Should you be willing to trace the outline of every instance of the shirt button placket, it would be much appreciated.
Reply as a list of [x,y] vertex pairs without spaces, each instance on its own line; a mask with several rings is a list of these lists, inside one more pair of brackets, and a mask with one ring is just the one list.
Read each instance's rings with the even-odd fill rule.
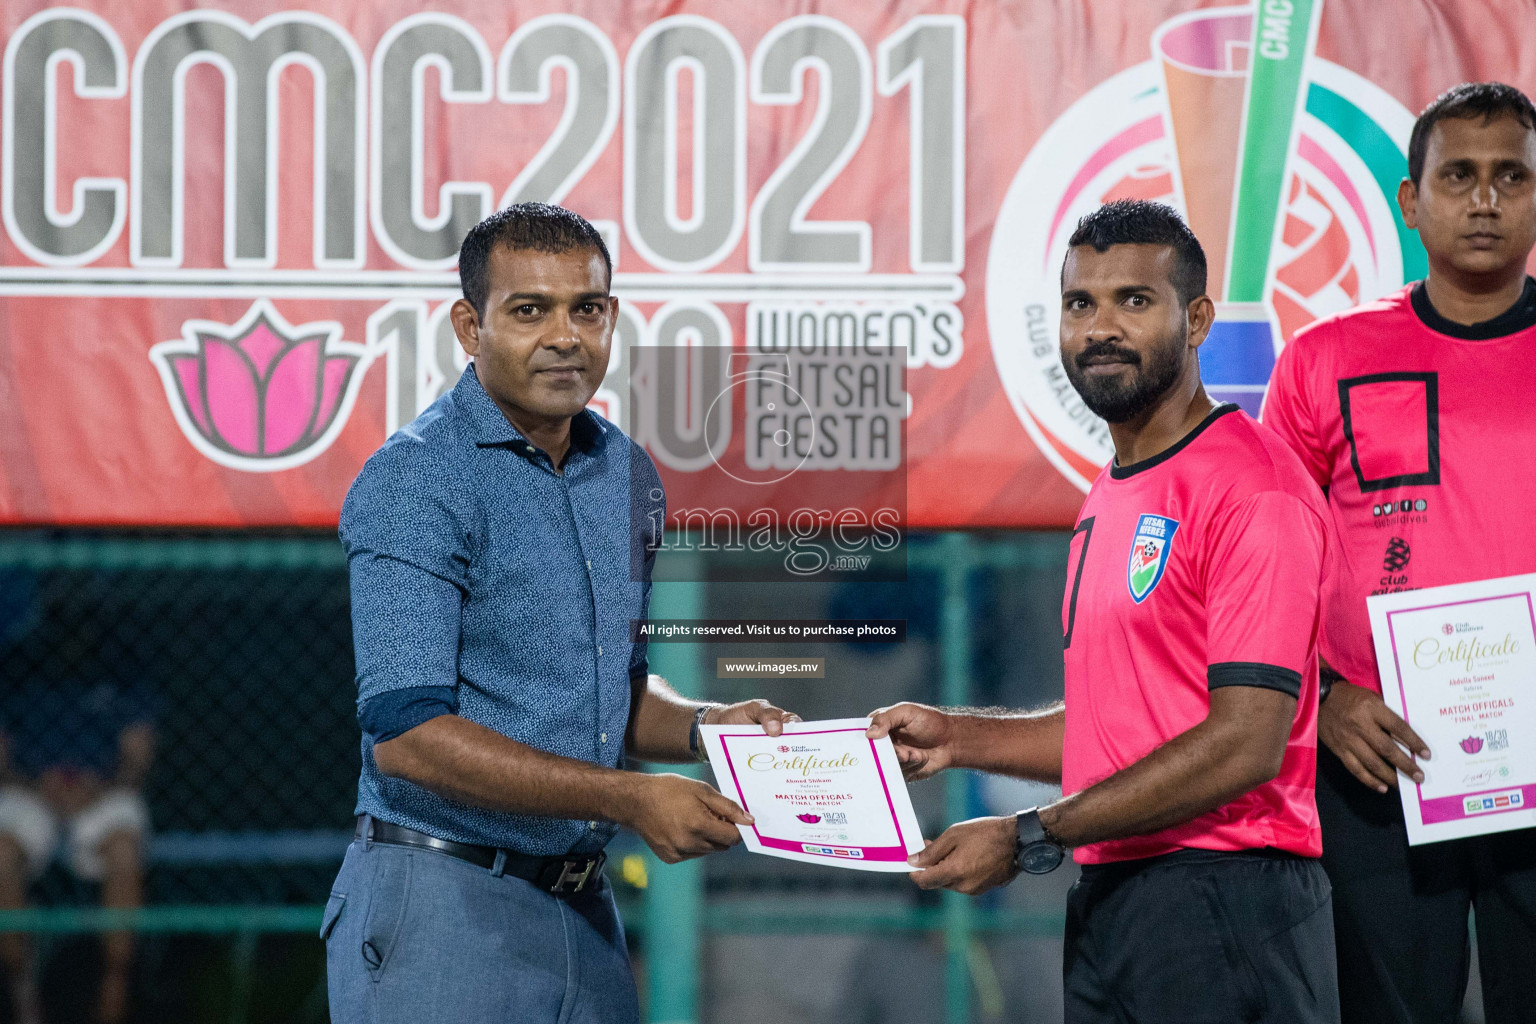
[[[566,502],[566,507],[573,534],[579,550],[586,547],[581,529],[581,521],[576,511],[569,477],[562,475],[560,481]],[[583,553],[583,560],[589,575],[589,595],[591,600],[594,628],[601,629],[601,617],[597,597],[597,588],[590,558],[585,558]],[[596,722],[602,722],[604,709],[602,695],[601,669],[595,666],[595,691],[594,711]],[[594,660],[603,656],[603,647],[598,643],[595,647],[596,656]],[[606,733],[600,733],[600,744],[606,744]],[[590,827],[595,829],[598,823],[590,822]]]

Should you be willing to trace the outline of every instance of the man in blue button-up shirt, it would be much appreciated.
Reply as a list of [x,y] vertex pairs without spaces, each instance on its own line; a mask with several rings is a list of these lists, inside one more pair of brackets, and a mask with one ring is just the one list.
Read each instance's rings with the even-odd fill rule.
[[730,847],[751,818],[737,805],[697,779],[624,771],[625,756],[677,762],[697,754],[697,724],[758,722],[774,736],[790,716],[760,700],[725,707],[685,701],[648,669],[644,643],[631,643],[631,621],[646,618],[662,486],[649,457],[617,428],[585,408],[606,371],[617,310],[607,249],[590,223],[562,208],[524,203],[497,213],[469,232],[459,257],[464,296],[450,311],[456,335],[473,361],[459,383],[369,459],[343,504],[340,533],[349,557],[362,745],[358,839],[349,850],[325,915],[332,1017],[335,1022],[633,1021],[639,1012],[622,933],[601,868],[601,851],[620,825],[631,827],[668,863]]

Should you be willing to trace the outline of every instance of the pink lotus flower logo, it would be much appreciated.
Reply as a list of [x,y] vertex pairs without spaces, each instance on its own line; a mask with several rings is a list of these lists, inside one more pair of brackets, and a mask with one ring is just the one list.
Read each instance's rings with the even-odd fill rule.
[[347,420],[365,370],[375,354],[364,346],[341,340],[342,326],[332,321],[290,326],[266,300],[258,300],[234,326],[193,319],[182,324],[183,338],[154,345],[149,355],[161,375],[169,403],[184,434],[205,456],[229,468],[259,472],[287,469],[308,462],[329,447]]
[[1460,746],[1463,751],[1468,754],[1477,754],[1482,748],[1485,742],[1482,738],[1474,736],[1470,736],[1460,741]]
[[1454,632],[1454,626],[1449,623],[1445,623],[1442,627],[1442,632],[1446,635],[1452,635]]
[[813,813],[801,813],[796,815],[799,820],[808,824],[815,824],[821,820],[821,816]]

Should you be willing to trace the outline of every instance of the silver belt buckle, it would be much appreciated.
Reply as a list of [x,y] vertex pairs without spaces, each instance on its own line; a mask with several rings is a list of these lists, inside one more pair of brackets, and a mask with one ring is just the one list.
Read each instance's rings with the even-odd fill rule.
[[591,873],[595,862],[588,860],[579,874],[572,870],[580,862],[572,861],[566,861],[562,866],[561,873],[554,883],[553,889],[557,892],[578,892],[582,891]]
[[599,870],[605,858],[601,854],[592,858],[581,860],[567,860],[562,863],[559,875],[547,889],[553,894],[579,893],[585,890],[595,871]]

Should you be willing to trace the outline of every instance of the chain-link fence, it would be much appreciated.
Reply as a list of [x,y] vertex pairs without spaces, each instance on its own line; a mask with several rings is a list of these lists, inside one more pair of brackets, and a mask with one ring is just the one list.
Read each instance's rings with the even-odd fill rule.
[[[92,917],[107,895],[101,868],[82,864],[68,824],[122,793],[139,795],[147,814],[130,1021],[324,1021],[323,951],[311,933],[349,837],[359,754],[346,567],[331,535],[216,537],[26,532],[0,535],[0,730],[5,740],[5,791],[43,801],[62,827],[46,847],[31,841],[22,926],[30,935],[49,1021],[88,1018],[110,918]],[[881,986],[858,985],[873,963],[904,962],[912,979],[943,971],[945,910],[900,877],[840,872],[736,853],[707,860],[703,1020],[756,1019],[746,1008],[776,984],[761,972],[766,931],[804,933],[777,962],[787,970],[823,970],[835,962],[840,980],[796,1012],[811,1023],[836,1013],[877,1020]],[[889,618],[908,621],[906,643],[705,649],[699,663],[713,667],[715,653],[825,657],[825,680],[719,680],[702,671],[691,691],[721,701],[763,695],[810,718],[855,715],[900,699],[943,701],[943,622],[956,594],[942,585],[942,558],[922,557],[926,540],[918,537],[907,583],[706,584],[711,616]],[[1060,695],[1059,618],[1064,539],[1041,535],[974,540],[961,594],[971,632],[964,667],[971,702],[1031,706]],[[1011,1004],[1009,957],[1034,965],[1043,954],[996,944],[964,948],[976,1020],[996,1019]],[[913,788],[926,831],[1016,796],[979,777],[954,791],[937,780]],[[632,946],[644,971],[645,914],[638,912],[651,863],[633,837],[620,836],[609,868],[628,908]],[[1014,929],[1057,898],[1038,892],[981,904],[980,932]],[[26,827],[0,804],[0,837]],[[107,824],[133,824],[121,809]],[[918,999],[941,999],[942,983]],[[0,1000],[0,1023],[12,1005]]]
[[[79,788],[141,789],[152,822],[147,899],[164,903],[266,904],[322,901],[333,874],[336,832],[346,824],[354,801],[358,756],[345,564],[321,541],[290,542],[287,564],[264,555],[260,548],[207,548],[212,564],[199,564],[196,541],[154,540],[95,544],[89,565],[50,555],[44,539],[27,559],[16,558],[0,572],[6,607],[0,625],[0,687],[6,695],[1,720],[13,779]],[[142,769],[121,779],[123,745],[137,727],[152,730],[153,750]],[[45,885],[47,898],[65,896]]]

